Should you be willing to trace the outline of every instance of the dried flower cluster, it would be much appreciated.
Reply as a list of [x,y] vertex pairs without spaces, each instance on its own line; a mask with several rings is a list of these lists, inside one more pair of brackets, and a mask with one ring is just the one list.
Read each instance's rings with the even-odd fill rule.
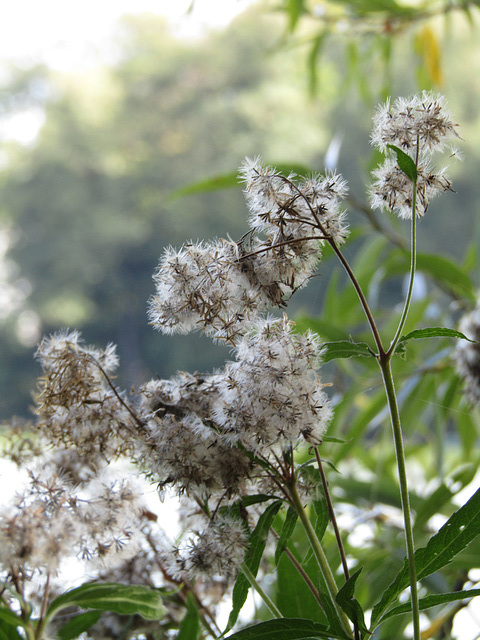
[[136,548],[132,543],[139,529],[144,508],[137,491],[126,481],[108,483],[97,478],[79,491],[59,476],[31,473],[28,485],[12,504],[3,508],[0,518],[0,568],[9,572],[15,582],[27,581],[33,572],[42,572],[48,575],[56,573],[68,557],[75,557],[105,565],[115,556],[115,561],[135,552]]
[[186,333],[195,329],[203,331],[214,338],[233,341],[247,329],[257,315],[272,306],[284,306],[285,297],[304,285],[318,264],[322,244],[329,239],[340,244],[348,234],[340,204],[346,193],[346,184],[339,175],[314,176],[307,180],[295,181],[295,176],[283,177],[275,169],[261,165],[259,160],[245,162],[242,172],[250,214],[251,231],[238,243],[225,240],[210,243],[188,244],[179,250],[167,249],[154,276],[156,292],[150,303],[150,318],[153,326],[167,333]]
[[119,364],[114,345],[109,345],[102,351],[83,345],[79,333],[74,331],[56,334],[42,341],[36,354],[43,368],[43,375],[39,382],[40,391],[37,400],[37,410],[41,431],[53,445],[73,450],[87,460],[92,467],[112,460],[128,451],[133,420],[126,403],[122,402],[110,379]]
[[374,118],[374,125],[371,139],[374,146],[386,155],[385,162],[373,172],[374,181],[370,191],[372,207],[397,212],[400,217],[410,219],[412,215],[414,189],[412,180],[400,169],[390,145],[397,147],[411,157],[417,167],[416,194],[416,215],[420,217],[424,215],[432,198],[438,193],[451,189],[451,183],[444,170],[436,170],[432,163],[434,154],[444,150],[447,141],[457,136],[455,124],[446,110],[444,99],[425,91],[421,94],[408,98],[398,98],[392,106],[389,101],[379,108]]
[[480,303],[474,310],[464,316],[460,322],[459,329],[466,337],[476,342],[470,342],[463,340],[459,341],[455,353],[456,368],[460,376],[464,382],[465,394],[471,405],[477,405],[480,401]]

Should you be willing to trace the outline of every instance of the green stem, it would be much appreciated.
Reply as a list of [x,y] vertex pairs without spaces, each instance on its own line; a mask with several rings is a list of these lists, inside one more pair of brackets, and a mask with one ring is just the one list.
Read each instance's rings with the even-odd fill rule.
[[388,350],[388,355],[393,354],[402,334],[406,321],[412,298],[416,265],[416,207],[417,185],[416,180],[413,183],[412,210],[411,241],[411,252],[410,271],[409,286],[402,314],[397,330]]
[[390,357],[386,355],[378,359],[381,369],[385,388],[390,412],[397,462],[402,508],[404,519],[405,533],[411,592],[412,612],[414,632],[414,640],[420,640],[419,606],[415,563],[413,530],[406,471],[405,454],[398,406],[390,364]]
[[269,610],[275,618],[282,618],[283,616],[275,604],[265,592],[257,581],[255,577],[246,564],[242,563],[240,566],[240,569],[250,584],[255,590],[259,595]]
[[310,543],[311,548],[320,569],[330,600],[331,605],[336,613],[341,625],[349,637],[352,637],[352,630],[346,615],[336,602],[336,597],[338,590],[336,582],[320,542],[299,496],[294,480],[288,487],[292,505],[296,510]]

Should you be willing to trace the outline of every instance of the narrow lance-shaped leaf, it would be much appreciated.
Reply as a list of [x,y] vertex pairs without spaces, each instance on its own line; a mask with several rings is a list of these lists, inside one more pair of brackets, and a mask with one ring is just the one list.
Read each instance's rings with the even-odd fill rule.
[[428,327],[430,328],[419,329],[412,331],[406,335],[401,337],[398,345],[403,345],[407,342],[413,339],[419,339],[439,337],[444,337],[464,339],[474,343],[475,341],[470,339],[459,331],[453,329],[441,327]]
[[296,523],[298,519],[298,515],[294,509],[290,507],[287,512],[280,534],[279,539],[277,543],[275,554],[275,564],[278,564],[280,557],[287,547],[288,543],[293,532],[295,528]]
[[166,610],[162,602],[162,598],[159,592],[144,586],[134,585],[125,585],[114,583],[87,583],[75,589],[68,591],[57,598],[51,603],[47,611],[46,617],[50,619],[62,609],[72,606],[76,606],[86,609],[91,609],[105,611],[111,611],[123,615],[132,615],[137,614],[148,620],[159,620],[166,614]]
[[[480,488],[468,501],[464,506],[454,513],[425,547],[417,550],[415,554],[415,559],[417,574],[419,580],[437,571],[448,564],[455,556],[469,545],[480,533]],[[395,599],[409,585],[409,570],[407,560],[392,584],[387,589],[382,598],[375,606],[372,613],[372,628],[376,627],[388,607]]]
[[[419,600],[419,606],[420,610],[423,610],[451,602],[465,600],[480,596],[480,589],[471,589],[462,591],[430,595]],[[396,615],[407,613],[411,611],[411,602],[409,601],[388,611],[382,618],[382,622],[387,619]]]
[[[259,519],[256,526],[249,539],[249,552],[244,562],[253,575],[256,576],[266,543],[266,539],[270,528],[282,504],[282,500],[277,500],[268,506]],[[235,623],[247,597],[250,585],[246,577],[240,572],[234,586],[232,596],[232,609],[230,613],[226,630],[231,629]]]
[[363,609],[357,600],[353,597],[354,595],[355,584],[362,570],[361,567],[349,578],[338,592],[336,598],[337,602],[352,622],[354,622],[363,633],[368,633],[368,630],[365,624]]
[[289,618],[283,618],[260,623],[246,628],[227,637],[226,640],[304,640],[318,638],[342,638],[345,636],[335,634],[324,625],[309,620]]

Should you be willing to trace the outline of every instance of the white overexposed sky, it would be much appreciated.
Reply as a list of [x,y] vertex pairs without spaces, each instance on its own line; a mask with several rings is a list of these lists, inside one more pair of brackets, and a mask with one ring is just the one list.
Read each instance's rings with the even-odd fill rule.
[[[200,36],[206,29],[224,26],[250,4],[253,0],[193,0],[147,0],[84,0],[77,2],[70,0],[19,0],[8,2],[0,0],[0,82],[7,72],[10,65],[28,66],[43,63],[56,70],[63,71],[84,70],[102,61],[111,61],[116,49],[112,44],[117,22],[122,15],[146,12],[152,12],[165,16],[172,25],[173,32],[182,37],[191,38]],[[44,119],[43,110],[31,108],[23,111],[4,115],[0,120],[0,140],[13,139],[27,146],[34,141]]]
[[247,7],[251,0],[195,0],[190,12],[191,0],[84,0],[77,2],[70,0],[15,0],[15,2],[2,2],[0,8],[0,60],[17,61],[21,63],[44,62],[57,69],[81,68],[93,60],[95,51],[103,53],[105,45],[114,30],[115,21],[122,15],[130,13],[152,12],[167,16],[179,34],[187,37],[198,35],[205,27],[225,25],[236,15]]

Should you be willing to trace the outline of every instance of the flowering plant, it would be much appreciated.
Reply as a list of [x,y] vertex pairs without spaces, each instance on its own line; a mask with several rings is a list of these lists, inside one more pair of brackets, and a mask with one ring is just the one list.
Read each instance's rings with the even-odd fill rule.
[[[113,384],[118,361],[113,344],[101,350],[85,346],[78,332],[66,331],[44,339],[36,352],[43,369],[36,400],[35,437],[5,453],[30,471],[25,490],[0,516],[0,554],[3,588],[0,604],[0,637],[31,640],[45,638],[175,638],[220,637],[230,631],[230,640],[392,637],[392,620],[411,618],[413,639],[420,640],[420,611],[454,603],[480,594],[480,588],[464,589],[468,576],[454,592],[419,593],[418,583],[444,568],[480,534],[478,491],[415,551],[414,535],[429,518],[430,503],[418,504],[413,519],[398,398],[391,363],[413,339],[441,336],[462,339],[456,355],[460,374],[470,383],[469,400],[478,402],[478,320],[478,309],[463,322],[461,331],[439,327],[404,332],[413,300],[416,265],[416,225],[436,193],[452,189],[444,169],[435,169],[434,159],[458,133],[442,99],[427,93],[380,106],[374,118],[373,143],[386,157],[376,170],[370,192],[372,204],[411,220],[410,273],[404,305],[386,345],[361,282],[340,248],[349,236],[344,208],[347,185],[338,173],[306,176],[284,175],[257,159],[245,162],[242,171],[251,229],[240,241],[220,240],[166,249],[154,274],[155,290],[148,309],[152,326],[166,333],[198,331],[232,346],[233,360],[211,374],[180,373],[170,380],[151,379],[131,397]],[[323,361],[356,357],[377,364],[384,384],[378,410],[387,402],[397,469],[406,556],[393,577],[385,572],[380,593],[372,592],[361,605],[361,580],[375,582],[375,575],[360,578],[359,560],[337,521],[335,503],[324,468],[324,445],[349,446],[334,430],[348,406],[327,392],[318,371]],[[337,340],[323,343],[313,330],[298,331],[291,319],[267,315],[272,308],[285,309],[292,294],[309,283],[327,247],[338,258],[348,277],[371,334],[370,341]],[[158,487],[161,496],[172,490],[180,499],[183,531],[170,545],[136,478],[142,476]],[[264,621],[237,631],[235,626],[251,587],[264,604]],[[68,558],[82,559],[94,580],[65,592],[63,585]],[[227,627],[219,626],[218,605],[233,588]],[[284,597],[292,583],[304,601],[288,602]],[[277,591],[265,583],[273,562],[276,567]],[[377,415],[350,429],[352,439]],[[334,545],[325,543],[328,521],[332,525]],[[400,601],[408,587],[408,600]]]

